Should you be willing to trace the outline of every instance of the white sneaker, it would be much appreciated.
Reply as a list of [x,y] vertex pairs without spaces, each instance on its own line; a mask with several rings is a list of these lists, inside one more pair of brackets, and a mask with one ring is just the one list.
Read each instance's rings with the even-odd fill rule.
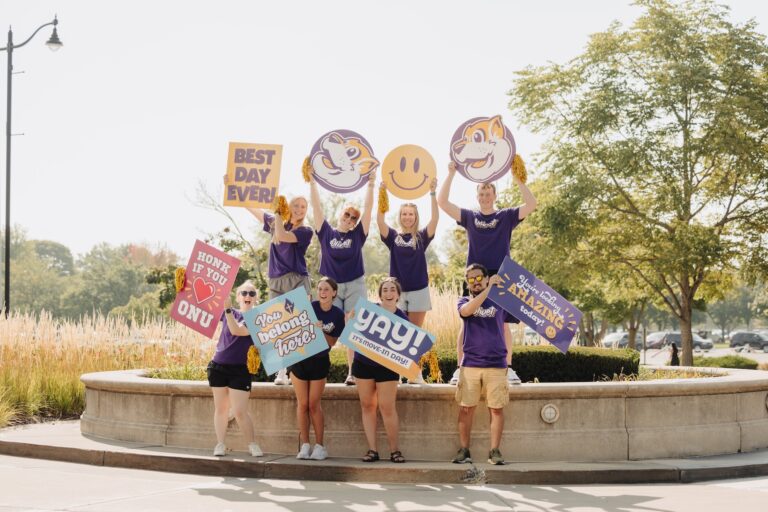
[[218,457],[225,456],[226,452],[226,447],[224,443],[217,443],[213,451],[213,455]]
[[249,451],[251,456],[256,457],[262,457],[263,453],[261,449],[258,444],[254,442],[255,443],[251,443],[248,445]]
[[296,457],[298,459],[305,460],[310,458],[311,446],[309,443],[303,443]]
[[450,385],[457,385],[459,381],[460,370],[461,369],[457,368],[454,373],[449,382]]
[[327,451],[323,446],[319,444],[315,444],[309,459],[316,460],[325,460],[327,457]]
[[356,383],[356,378],[350,374],[348,374],[345,381],[345,385],[349,386],[357,384]]
[[417,377],[412,380],[408,379],[406,383],[415,385],[426,384],[422,374],[418,373]]
[[283,369],[279,370],[275,379],[274,382],[275,385],[288,385],[290,384],[290,380],[288,377],[286,369]]
[[519,385],[521,384],[521,380],[516,373],[512,368],[508,368],[507,377],[508,383],[511,385]]

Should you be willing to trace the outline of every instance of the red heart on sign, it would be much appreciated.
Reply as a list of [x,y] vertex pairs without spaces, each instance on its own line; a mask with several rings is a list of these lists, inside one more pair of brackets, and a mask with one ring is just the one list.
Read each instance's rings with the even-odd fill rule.
[[213,284],[205,282],[202,278],[196,277],[193,282],[193,289],[197,302],[200,303],[204,302],[214,296],[215,292],[215,288]]

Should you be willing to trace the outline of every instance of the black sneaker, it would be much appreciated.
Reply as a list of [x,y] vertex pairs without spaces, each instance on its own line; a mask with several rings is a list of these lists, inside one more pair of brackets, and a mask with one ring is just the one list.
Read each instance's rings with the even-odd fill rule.
[[491,450],[489,454],[488,463],[495,465],[504,465],[504,460],[500,450],[497,448]]
[[460,448],[457,453],[456,457],[451,462],[459,464],[468,463],[472,463],[472,461],[469,449],[465,448]]

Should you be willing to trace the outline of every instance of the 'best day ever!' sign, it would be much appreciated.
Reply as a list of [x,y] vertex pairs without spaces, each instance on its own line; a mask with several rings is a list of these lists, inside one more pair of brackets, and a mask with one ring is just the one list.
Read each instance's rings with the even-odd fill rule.
[[246,207],[270,209],[278,193],[282,151],[282,145],[242,143],[230,142],[227,163],[227,174],[224,193],[224,205]]
[[224,300],[232,289],[240,264],[239,260],[197,239],[185,272],[186,280],[185,286],[177,295],[171,310],[171,317],[175,320],[210,338],[214,335],[224,308]]

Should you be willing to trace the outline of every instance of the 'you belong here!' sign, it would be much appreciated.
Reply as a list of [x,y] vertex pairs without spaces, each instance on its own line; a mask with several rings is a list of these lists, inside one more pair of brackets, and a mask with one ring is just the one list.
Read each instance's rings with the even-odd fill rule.
[[354,318],[347,322],[344,330],[337,341],[395,372],[414,380],[420,372],[418,361],[434,344],[434,336],[411,323],[360,297],[356,305]]

